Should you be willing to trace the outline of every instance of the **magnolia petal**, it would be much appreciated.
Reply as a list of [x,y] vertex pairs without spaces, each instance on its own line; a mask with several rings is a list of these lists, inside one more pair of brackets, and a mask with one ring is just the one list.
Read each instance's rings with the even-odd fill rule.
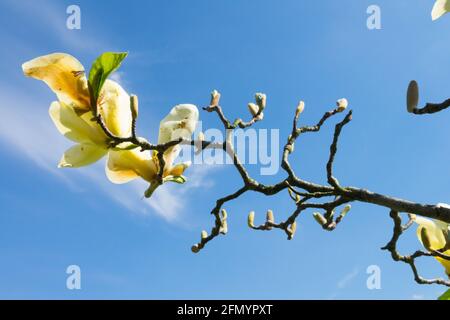
[[164,160],[165,162],[164,175],[170,174],[169,173],[172,169],[173,164],[175,160],[178,156],[181,151],[181,147],[178,145],[172,147],[167,149],[164,154]]
[[187,168],[191,166],[191,161],[187,161],[187,162],[180,163],[172,167],[169,172],[168,175],[177,176],[181,176]]
[[74,146],[67,150],[62,157],[58,165],[59,168],[76,168],[88,165],[93,163],[97,161],[103,157],[107,153],[107,149],[96,146],[97,145],[83,143]]
[[99,105],[101,113],[109,130],[115,135],[121,137],[125,137],[130,136],[131,132],[132,113],[130,107],[130,97],[122,87],[117,83],[111,80],[106,80],[101,92],[100,91]]
[[431,16],[432,14],[432,19],[433,21],[436,20],[441,17],[446,13],[450,11],[450,1],[448,0],[437,0],[434,5],[432,11]]
[[191,104],[181,104],[173,107],[169,114],[160,122],[160,125],[158,141],[159,144],[168,142],[179,138],[183,138],[187,139],[191,137],[196,128],[199,117],[199,113],[197,107]]
[[69,54],[61,53],[55,53],[38,57],[22,64],[22,68],[25,75],[45,82],[56,94],[59,100],[65,103],[82,110],[89,110],[90,106],[89,89],[88,91],[87,79],[84,73],[84,67],[78,60]]
[[108,179],[112,182],[118,184],[123,184],[140,177],[149,182],[151,182],[156,178],[157,172],[157,168],[149,151],[142,152],[137,149],[130,150],[116,151],[112,150],[109,152],[108,161],[105,169]]
[[[417,230],[417,234],[419,241],[423,244],[424,242],[421,235],[424,228],[426,230],[426,234],[430,243],[431,249],[435,250],[439,250],[444,248],[448,240],[444,235],[443,231],[448,231],[449,225],[440,221],[427,219],[420,217],[416,217],[415,220],[419,226]],[[450,261],[439,257],[435,257],[444,267],[448,276],[450,277]],[[446,250],[443,254],[450,255],[450,250]]]
[[443,230],[443,225],[437,223],[433,220],[420,217],[415,217],[415,221],[419,226],[417,229],[417,235],[421,243],[423,244],[422,236],[421,235],[422,229],[425,229],[430,242],[430,247],[435,250],[438,250],[444,248],[446,244],[446,240],[443,233],[444,229]]
[[[447,275],[450,277],[450,261],[439,257],[436,257],[436,258],[444,267]],[[443,253],[450,256],[450,250],[448,250]]]
[[[160,123],[158,142],[160,144],[168,142],[180,138],[189,139],[195,130],[199,119],[199,113],[197,107],[191,104],[181,104],[172,108],[170,112]],[[165,174],[170,172],[173,162],[178,156],[181,150],[179,145],[167,149],[164,155],[164,159],[166,164],[165,170]]]
[[98,126],[94,127],[87,122],[75,112],[73,108],[61,102],[55,102],[50,105],[49,112],[50,116],[60,133],[69,139],[75,142],[84,143],[90,142],[94,144],[105,145],[106,137]]

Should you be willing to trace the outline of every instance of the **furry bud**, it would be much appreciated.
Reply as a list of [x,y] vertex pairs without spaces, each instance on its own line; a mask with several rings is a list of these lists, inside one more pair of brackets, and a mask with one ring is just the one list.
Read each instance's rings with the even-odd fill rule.
[[254,220],[255,212],[253,211],[251,211],[248,216],[248,225],[250,228],[254,228]]
[[218,106],[220,101],[221,94],[216,90],[213,90],[211,93],[210,107],[211,106]]
[[348,100],[344,98],[337,100],[336,104],[338,108],[338,112],[343,112],[348,106]]
[[418,105],[419,101],[419,92],[418,83],[414,80],[412,80],[409,84],[407,91],[407,110],[409,113],[413,113],[414,109],[416,109]]

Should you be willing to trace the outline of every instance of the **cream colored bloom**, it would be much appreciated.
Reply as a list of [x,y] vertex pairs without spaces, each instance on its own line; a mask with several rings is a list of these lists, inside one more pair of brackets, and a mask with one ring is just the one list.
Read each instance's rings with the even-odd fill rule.
[[432,11],[431,16],[432,14],[432,20],[436,20],[445,14],[450,11],[450,0],[437,0],[434,5]]
[[[156,155],[148,151],[142,152],[139,150],[135,149],[124,151],[110,151],[106,170],[106,174],[111,182],[119,184],[128,182],[139,177],[150,183],[155,183],[159,169],[159,162]],[[181,138],[188,139],[192,136],[197,124],[199,116],[198,110],[196,106],[189,104],[176,105],[165,118],[160,122],[158,145]],[[178,177],[182,175],[186,168],[190,166],[190,162],[181,163],[174,165],[173,163],[181,150],[179,144],[168,149],[164,155],[165,164],[163,177],[170,177],[168,176]]]
[[[433,220],[420,217],[415,217],[415,222],[419,225],[417,229],[417,235],[421,243],[425,246],[429,246],[427,249],[439,250],[444,248],[450,240],[449,237],[449,225],[446,223],[437,220]],[[444,267],[448,276],[450,276],[450,261],[439,257],[435,257]],[[450,249],[442,253],[450,256]],[[423,239],[423,231],[425,230],[427,239]]]
[[69,54],[61,53],[54,53],[47,55],[38,57],[22,64],[22,68],[25,75],[45,82],[57,96],[60,101],[77,109],[86,110],[90,110],[90,100],[87,80],[84,67],[78,60]]
[[[83,67],[79,61],[70,55],[61,53],[54,53],[31,60],[22,65],[23,71],[25,75],[44,81],[56,94],[60,101],[51,103],[49,111],[50,116],[60,133],[77,144],[65,152],[59,163],[59,167],[81,167],[95,162],[107,154],[109,146],[109,139],[98,124],[92,120],[90,98],[86,79]],[[107,79],[101,91],[98,108],[109,130],[116,136],[125,137],[131,134],[131,122],[130,97],[118,83]]]

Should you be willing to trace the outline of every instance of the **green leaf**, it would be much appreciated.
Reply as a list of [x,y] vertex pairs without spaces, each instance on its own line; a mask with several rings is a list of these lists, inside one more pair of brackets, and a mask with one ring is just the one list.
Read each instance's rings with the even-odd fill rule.
[[92,102],[96,105],[99,95],[104,83],[110,74],[117,70],[120,66],[122,62],[129,53],[123,52],[106,52],[102,54],[93,62],[89,75],[88,84],[89,82],[90,93],[92,97]]
[[447,291],[442,295],[437,299],[439,300],[450,300],[450,289]]
[[166,182],[174,182],[179,184],[183,184],[188,180],[183,176],[176,176],[168,175],[170,176],[166,176],[163,181]]

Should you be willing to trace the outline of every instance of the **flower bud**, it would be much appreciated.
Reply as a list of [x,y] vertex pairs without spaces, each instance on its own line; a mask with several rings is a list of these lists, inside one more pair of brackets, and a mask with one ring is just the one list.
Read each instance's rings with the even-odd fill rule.
[[318,223],[322,226],[324,226],[327,222],[327,221],[323,215],[318,212],[314,212],[313,215],[314,218],[317,222]]
[[424,246],[427,250],[431,251],[431,244],[430,239],[428,235],[427,230],[424,228],[422,228],[420,234],[422,242]]
[[335,212],[334,210],[328,210],[325,214],[324,216],[327,221],[329,221],[333,220]]
[[194,245],[191,247],[191,251],[194,253],[198,253],[200,250],[199,246],[198,245]]
[[293,197],[293,200],[296,194],[292,191],[292,189],[291,188],[287,188],[288,192],[292,199]]
[[207,231],[203,230],[201,233],[201,237],[203,241],[205,239],[209,236],[208,235]]
[[221,94],[216,90],[213,90],[211,93],[210,107],[211,106],[218,106],[220,101]]
[[228,232],[228,228],[227,221],[225,220],[223,220],[221,224],[221,226],[219,232],[224,235]]
[[197,136],[197,140],[195,142],[196,152],[195,150],[195,155],[197,155],[201,153],[203,149],[203,143],[205,139],[204,133],[203,132],[199,132]]
[[[257,105],[253,103],[249,103],[248,106],[248,108],[252,116],[255,117],[258,113],[260,109]],[[264,116],[263,112],[261,112],[256,118],[258,121],[262,120]]]
[[251,211],[248,216],[248,225],[250,228],[254,228],[254,220],[255,212],[253,211]]
[[227,211],[225,209],[221,209],[221,210],[220,212],[222,221],[225,221],[227,218]]
[[290,225],[289,230],[289,239],[292,239],[294,236],[296,232],[297,228],[297,222],[295,221]]
[[[269,223],[273,223],[275,222],[274,215],[272,210],[268,210],[266,214],[266,222],[269,224]],[[270,230],[273,228],[269,225],[268,225],[267,229]]]
[[256,93],[255,96],[255,101],[259,108],[263,111],[266,106],[266,95],[263,93]]
[[351,209],[351,205],[346,205],[342,210],[338,217],[337,216],[335,223],[336,221],[336,224],[340,223],[350,210]]
[[287,189],[289,194],[291,198],[297,202],[299,202],[301,199],[299,195],[293,191],[291,190],[293,189],[289,188]]
[[343,111],[347,108],[348,104],[348,100],[344,98],[337,100],[336,104],[338,108],[338,112],[342,112]]
[[272,210],[268,210],[266,215],[266,219],[269,223],[270,222],[274,223],[274,215]]
[[304,101],[300,101],[298,104],[295,115],[297,117],[304,111],[305,105]]
[[130,106],[132,117],[133,120],[137,119],[138,115],[138,97],[135,95],[131,95],[130,98]]
[[412,80],[409,84],[407,91],[407,111],[411,113],[417,108],[419,100],[419,92],[418,83],[414,80]]
[[350,211],[351,207],[351,205],[346,205],[341,212],[340,215],[342,218],[345,217],[346,214]]
[[248,108],[250,112],[253,117],[256,116],[259,111],[259,107],[255,104],[253,103],[249,103],[248,106]]

